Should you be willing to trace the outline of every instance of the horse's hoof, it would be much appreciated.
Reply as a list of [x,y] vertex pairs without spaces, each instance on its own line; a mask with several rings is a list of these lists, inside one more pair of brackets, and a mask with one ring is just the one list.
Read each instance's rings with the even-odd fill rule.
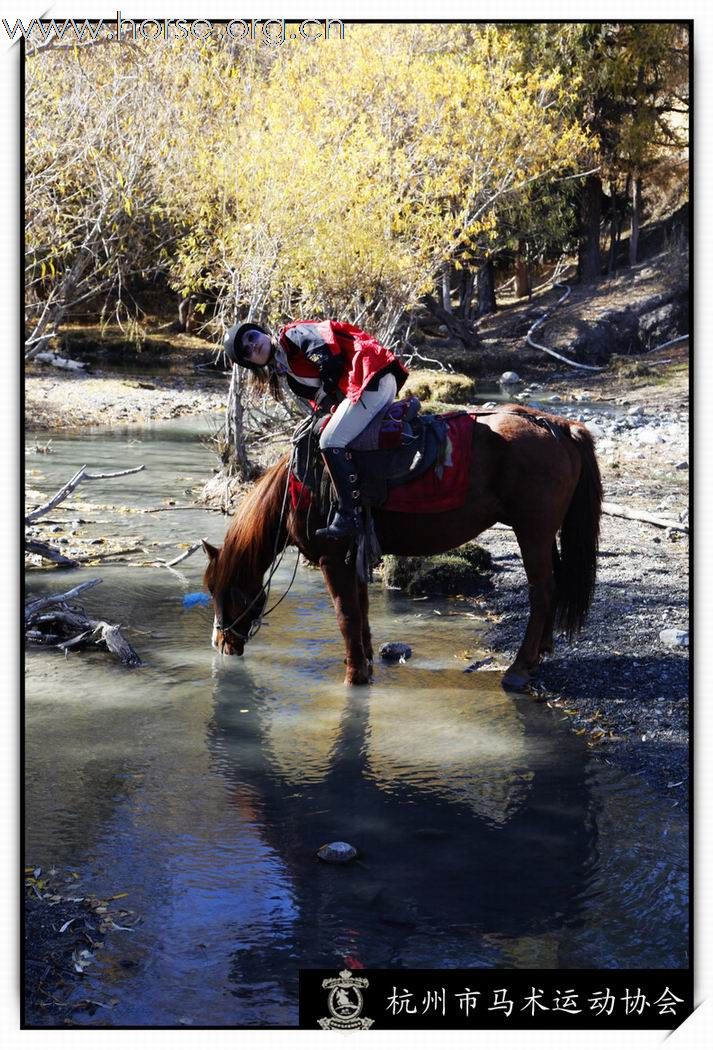
[[344,681],[344,685],[359,686],[368,685],[371,677],[368,670],[354,670],[348,671]]
[[502,685],[504,689],[514,691],[525,691],[530,683],[530,676],[528,672],[524,671],[509,669],[504,675],[502,679]]

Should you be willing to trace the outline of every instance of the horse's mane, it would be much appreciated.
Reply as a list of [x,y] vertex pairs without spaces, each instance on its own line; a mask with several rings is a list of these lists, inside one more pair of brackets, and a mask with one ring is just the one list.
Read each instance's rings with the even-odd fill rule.
[[285,493],[287,456],[283,456],[260,478],[240,505],[229,527],[219,556],[208,569],[206,575],[212,570],[211,590],[214,595],[222,594],[234,583],[252,585],[260,581],[272,559],[278,537],[277,533]]

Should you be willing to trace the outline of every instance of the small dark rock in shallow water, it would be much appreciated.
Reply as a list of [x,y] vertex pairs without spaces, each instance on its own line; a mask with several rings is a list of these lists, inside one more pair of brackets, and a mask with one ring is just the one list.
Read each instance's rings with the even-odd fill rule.
[[379,651],[382,660],[389,662],[405,662],[412,654],[412,649],[407,643],[391,642],[383,644]]
[[335,864],[343,864],[353,859],[357,856],[357,850],[348,843],[340,841],[337,841],[321,846],[316,855],[323,861]]

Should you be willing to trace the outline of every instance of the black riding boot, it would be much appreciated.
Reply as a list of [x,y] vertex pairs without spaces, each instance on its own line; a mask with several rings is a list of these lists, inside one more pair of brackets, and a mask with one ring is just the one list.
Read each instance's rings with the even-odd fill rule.
[[327,448],[321,453],[337,494],[338,510],[329,526],[316,531],[316,537],[339,540],[358,536],[361,531],[361,518],[359,508],[359,480],[350,451],[342,448]]

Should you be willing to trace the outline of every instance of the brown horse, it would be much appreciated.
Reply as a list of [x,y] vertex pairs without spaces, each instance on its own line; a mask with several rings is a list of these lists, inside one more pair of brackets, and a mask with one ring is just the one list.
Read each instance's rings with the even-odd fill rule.
[[[456,548],[498,522],[512,526],[520,548],[529,585],[530,614],[522,643],[502,682],[507,688],[523,688],[544,652],[552,652],[555,621],[571,637],[584,623],[594,589],[602,496],[601,481],[591,436],[584,425],[520,406],[506,405],[494,410],[481,410],[472,415],[472,457],[467,497],[461,509],[438,513],[407,514],[375,509],[372,515],[382,552],[401,555],[433,555]],[[276,555],[287,544],[295,544],[307,559],[320,565],[332,599],[346,648],[346,684],[361,685],[369,682],[373,658],[369,624],[367,587],[357,576],[354,557],[345,561],[349,541],[317,540],[313,533],[324,522],[315,509],[292,508],[287,493],[287,455],[267,471],[238,510],[220,549],[204,543],[209,562],[204,578],[214,602],[213,646],[225,655],[242,654],[246,642],[259,624],[267,596],[262,582]],[[560,551],[555,540],[560,533]]]

